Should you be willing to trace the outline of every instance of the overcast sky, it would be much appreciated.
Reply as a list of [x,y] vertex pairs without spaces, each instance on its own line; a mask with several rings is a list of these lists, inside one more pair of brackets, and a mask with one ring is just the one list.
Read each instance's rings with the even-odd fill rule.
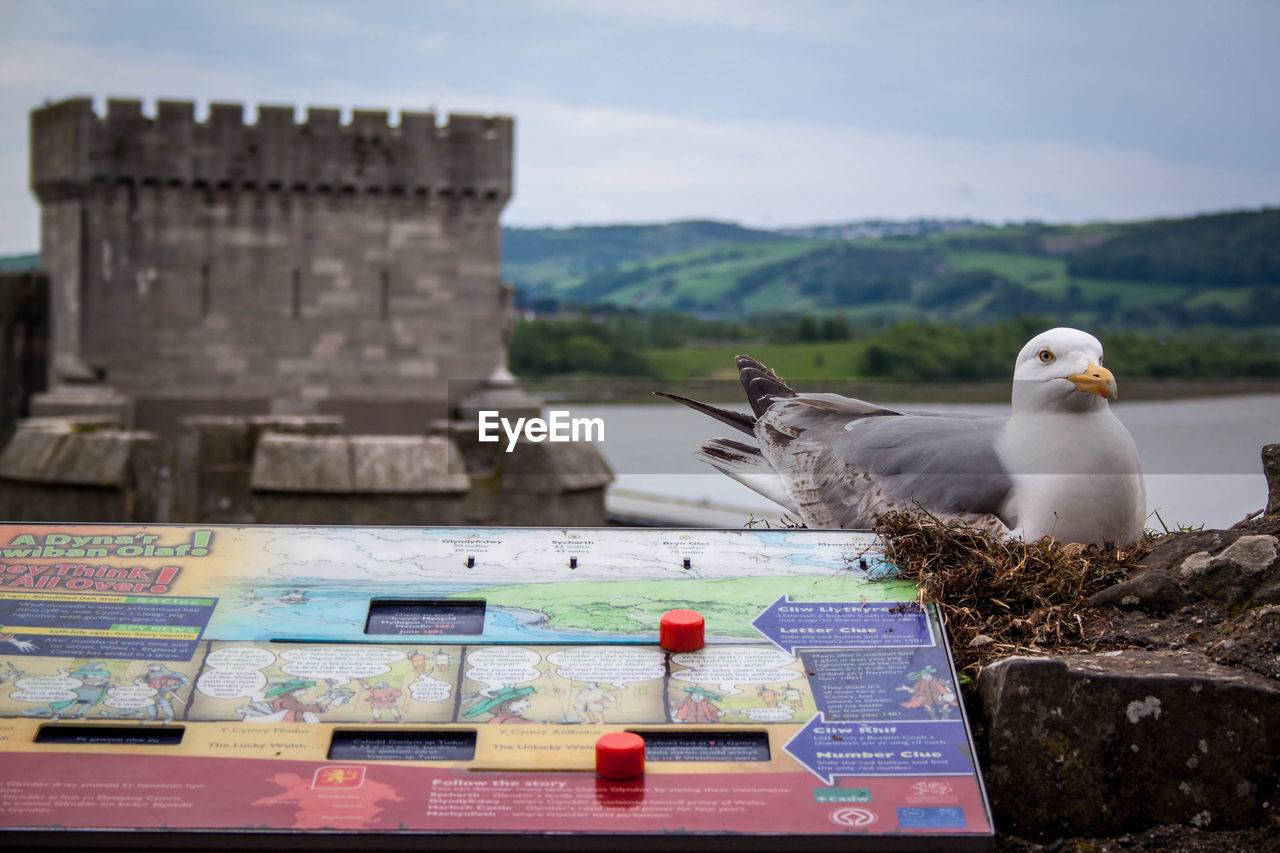
[[0,255],[37,248],[37,211],[27,186],[27,113],[43,101],[76,95],[141,97],[194,99],[202,117],[210,100],[513,114],[517,119],[516,190],[503,222],[512,225],[562,225],[714,218],[765,227],[921,216],[1066,222],[1175,215],[1280,204],[1280,2],[1135,2],[844,2],[820,0],[572,0],[375,2],[147,2],[143,0],[0,0]]

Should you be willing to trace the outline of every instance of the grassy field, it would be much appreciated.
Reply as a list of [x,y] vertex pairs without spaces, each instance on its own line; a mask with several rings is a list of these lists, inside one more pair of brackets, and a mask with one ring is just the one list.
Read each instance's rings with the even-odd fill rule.
[[1067,290],[1068,280],[1065,261],[1058,258],[1021,255],[991,251],[961,250],[948,253],[947,263],[956,272],[987,270],[1046,294],[1060,296]]
[[[691,251],[664,257],[658,260],[620,265],[617,269],[619,273],[645,272],[644,280],[615,289],[600,301],[621,307],[671,308],[686,300],[702,303],[721,298],[735,287],[741,277],[762,266],[795,258],[825,245],[827,241],[791,240],[765,243],[756,243]],[[581,277],[569,282],[557,282],[555,291],[565,295],[584,282]],[[765,309],[771,304],[766,300]]]
[[855,342],[840,341],[796,344],[744,344],[697,348],[648,349],[643,353],[662,380],[713,379],[736,379],[738,375],[733,359],[737,354],[744,353],[758,359],[787,379],[836,381],[847,380],[854,376],[864,348]]

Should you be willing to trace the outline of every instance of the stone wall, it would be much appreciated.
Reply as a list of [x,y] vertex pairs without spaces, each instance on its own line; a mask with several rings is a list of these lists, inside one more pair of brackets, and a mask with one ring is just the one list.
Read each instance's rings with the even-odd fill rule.
[[164,454],[156,434],[122,429],[118,419],[108,416],[25,419],[0,452],[0,517],[10,521],[57,522],[284,524],[599,526],[607,524],[603,494],[613,476],[593,445],[522,443],[499,460],[474,438],[475,426],[456,422],[437,423],[429,436],[346,435],[340,418],[319,416],[204,416],[185,419],[170,450]]
[[31,184],[41,203],[41,262],[53,285],[52,384],[101,379],[133,400],[136,425],[151,428],[175,413],[207,411],[216,403],[233,412],[337,412],[359,431],[404,431],[443,414],[448,384],[479,383],[503,364],[510,310],[508,288],[501,282],[499,214],[510,196],[513,126],[510,118],[453,115],[439,127],[433,114],[404,112],[393,126],[385,112],[357,110],[344,126],[336,109],[311,109],[299,124],[291,107],[259,107],[257,124],[246,124],[239,104],[212,104],[206,121],[195,121],[191,102],[160,101],[155,118],[144,117],[139,101],[109,100],[105,116],[97,116],[89,99],[72,99],[33,111]]
[[30,395],[44,389],[47,370],[45,355],[48,331],[48,280],[42,273],[0,271],[0,442],[7,438],[18,419],[27,416]]
[[149,522],[157,520],[159,509],[157,499],[160,473],[158,440],[153,433],[122,430],[111,418],[75,418],[28,419],[21,422],[0,453],[0,517],[8,521],[92,522]]

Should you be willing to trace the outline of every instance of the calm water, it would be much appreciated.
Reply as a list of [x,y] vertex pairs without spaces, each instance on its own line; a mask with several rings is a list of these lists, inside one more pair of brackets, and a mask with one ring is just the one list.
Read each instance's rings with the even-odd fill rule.
[[[1113,409],[1135,438],[1147,478],[1149,512],[1158,512],[1166,525],[1227,527],[1266,504],[1266,485],[1261,472],[1260,451],[1263,444],[1280,443],[1280,394],[1157,402],[1119,402]],[[673,403],[646,405],[566,405],[574,417],[598,417],[604,420],[606,441],[599,445],[617,476],[613,489],[742,509],[744,523],[750,516],[776,518],[778,506],[691,457],[692,450],[705,438],[736,435],[734,429]],[[932,406],[910,405],[914,410],[957,411],[997,414],[1008,412],[1006,406],[980,405]],[[1153,514],[1146,526],[1160,530],[1160,523]]]

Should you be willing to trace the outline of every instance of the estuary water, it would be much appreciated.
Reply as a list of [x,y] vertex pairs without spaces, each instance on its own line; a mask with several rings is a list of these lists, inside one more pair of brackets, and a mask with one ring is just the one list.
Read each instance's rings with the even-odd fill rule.
[[[1266,504],[1267,492],[1259,458],[1262,445],[1280,442],[1280,394],[1148,402],[1117,402],[1112,409],[1133,435],[1140,453],[1148,488],[1148,528],[1159,530],[1186,526],[1227,527]],[[780,507],[690,456],[697,443],[713,436],[734,436],[736,430],[672,402],[637,405],[583,404],[563,406],[575,417],[601,418],[606,439],[598,445],[616,475],[612,495],[635,496],[690,507],[691,525],[700,508],[717,510],[718,524],[733,527],[732,518],[777,520]],[[1007,405],[911,405],[911,410],[956,411],[992,414],[1007,414]]]

